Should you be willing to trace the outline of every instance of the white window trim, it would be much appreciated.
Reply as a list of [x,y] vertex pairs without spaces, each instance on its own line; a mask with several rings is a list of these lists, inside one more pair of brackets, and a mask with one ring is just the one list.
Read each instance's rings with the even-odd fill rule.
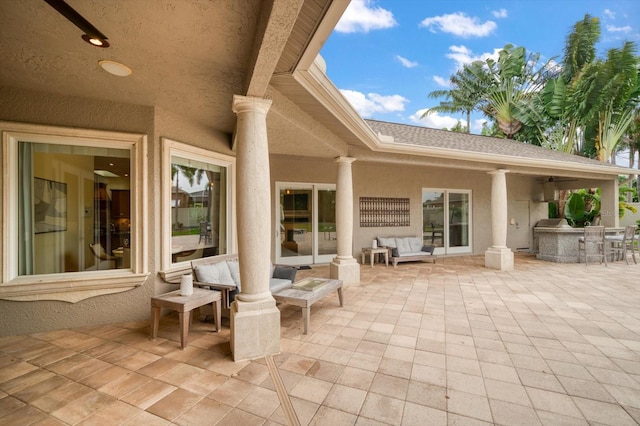
[[172,263],[171,254],[171,187],[172,183],[171,172],[171,157],[175,156],[187,159],[191,159],[203,162],[207,162],[227,168],[227,224],[228,228],[226,245],[229,253],[235,253],[237,241],[235,220],[236,161],[235,157],[230,156],[210,151],[167,138],[161,137],[162,151],[161,200],[162,240],[161,248],[162,256],[162,267],[161,276],[167,281],[175,281],[176,277],[191,270],[190,261]]
[[[147,163],[146,159],[147,141],[146,135],[8,122],[0,122],[0,130],[2,134],[2,225],[0,229],[2,244],[0,248],[1,267],[0,299],[18,301],[55,300],[74,303],[92,297],[126,291],[142,285],[149,275],[148,268],[148,243],[146,233],[141,232],[148,222],[147,195]],[[47,143],[55,143],[86,146],[88,141],[95,142],[97,146],[131,150],[132,156],[131,176],[134,181],[135,196],[132,200],[131,211],[132,234],[131,270],[86,271],[80,272],[23,276],[18,276],[17,246],[18,242],[17,228],[18,202],[18,145],[20,141]]]

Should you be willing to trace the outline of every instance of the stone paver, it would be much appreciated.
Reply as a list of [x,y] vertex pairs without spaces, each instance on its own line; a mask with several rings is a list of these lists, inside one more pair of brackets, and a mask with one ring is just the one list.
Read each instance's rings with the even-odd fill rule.
[[[537,425],[639,424],[640,412],[640,265],[618,262],[602,265],[555,264],[538,261],[531,255],[517,253],[514,271],[502,272],[483,268],[483,256],[441,258],[437,264],[404,263],[395,268],[378,265],[361,269],[361,283],[345,286],[345,305],[341,308],[333,296],[314,304],[309,335],[302,334],[300,310],[281,304],[281,354],[273,358],[301,424],[390,425]],[[190,334],[190,346],[180,351],[177,316],[168,315],[156,341],[150,342],[148,320],[0,338],[0,424],[58,423],[165,424],[286,424],[286,417],[264,359],[233,364],[230,357],[228,322],[220,333],[212,333],[211,323],[194,322]],[[328,266],[313,266],[297,275],[328,277]]]

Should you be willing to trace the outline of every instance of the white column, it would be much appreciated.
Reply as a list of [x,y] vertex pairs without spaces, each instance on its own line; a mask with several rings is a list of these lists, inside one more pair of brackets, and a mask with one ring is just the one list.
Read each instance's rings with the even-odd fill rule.
[[360,278],[360,266],[353,257],[353,218],[354,214],[353,201],[353,195],[352,164],[356,159],[348,157],[339,157],[334,161],[338,164],[336,191],[336,225],[337,247],[337,255],[331,263],[330,268],[330,277],[336,279],[340,279],[346,284],[359,282]]
[[237,116],[236,136],[237,158],[237,222],[238,254],[242,288],[231,307],[231,349],[233,353],[234,361],[247,360],[278,353],[280,349],[280,313],[269,290],[271,225],[270,178],[266,117],[271,104],[269,100],[234,95],[232,109]]
[[491,195],[491,212],[492,234],[492,245],[485,253],[485,267],[502,270],[512,270],[514,265],[513,256],[513,252],[506,246],[508,223],[506,174],[509,170],[499,169],[487,173],[492,176]]

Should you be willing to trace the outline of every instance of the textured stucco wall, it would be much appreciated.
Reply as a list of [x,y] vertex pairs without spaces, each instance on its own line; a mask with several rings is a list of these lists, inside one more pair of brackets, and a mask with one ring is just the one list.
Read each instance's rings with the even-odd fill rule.
[[[353,256],[359,258],[362,247],[370,247],[372,239],[378,236],[405,235],[422,235],[422,188],[428,188],[472,190],[473,213],[473,252],[480,255],[491,244],[490,213],[490,176],[483,172],[459,170],[455,169],[412,166],[387,165],[378,163],[360,163],[353,162],[354,211],[354,233]],[[275,181],[293,182],[336,183],[337,165],[332,161],[273,155],[271,161],[272,192],[275,191]],[[410,227],[399,227],[361,228],[359,222],[358,201],[360,196],[371,197],[387,197],[410,198]],[[272,247],[275,247],[275,239],[272,238]]]
[[[354,162],[354,193],[356,210],[354,220],[354,256],[359,256],[362,247],[369,247],[376,236],[422,236],[422,188],[472,190],[472,216],[473,224],[472,237],[473,253],[481,254],[491,244],[490,209],[490,176],[483,172],[431,167],[367,164]],[[390,227],[360,228],[358,217],[358,200],[360,196],[371,197],[393,197],[410,199],[410,227]]]
[[167,291],[172,288],[163,282],[157,275],[160,256],[160,164],[161,154],[160,135],[214,150],[224,150],[229,137],[198,125],[167,111],[157,111],[150,107],[106,102],[10,88],[0,87],[0,120],[101,130],[117,131],[146,134],[148,138],[148,181],[150,186],[147,193],[148,209],[148,221],[142,225],[143,231],[149,235],[148,241],[149,277],[141,287],[120,293],[86,299],[75,304],[55,301],[22,302],[0,301],[0,336],[32,333],[49,330],[145,319],[149,317],[149,301],[151,296]]

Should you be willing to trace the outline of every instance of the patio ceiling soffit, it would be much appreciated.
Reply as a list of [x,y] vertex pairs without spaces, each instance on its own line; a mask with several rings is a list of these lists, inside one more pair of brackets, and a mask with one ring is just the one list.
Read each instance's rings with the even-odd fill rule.
[[[287,41],[291,34],[304,0],[270,0],[263,1],[252,52],[248,66],[244,94],[249,97],[255,97],[264,98],[271,78],[283,52]],[[231,149],[235,151],[237,130],[234,128]]]

